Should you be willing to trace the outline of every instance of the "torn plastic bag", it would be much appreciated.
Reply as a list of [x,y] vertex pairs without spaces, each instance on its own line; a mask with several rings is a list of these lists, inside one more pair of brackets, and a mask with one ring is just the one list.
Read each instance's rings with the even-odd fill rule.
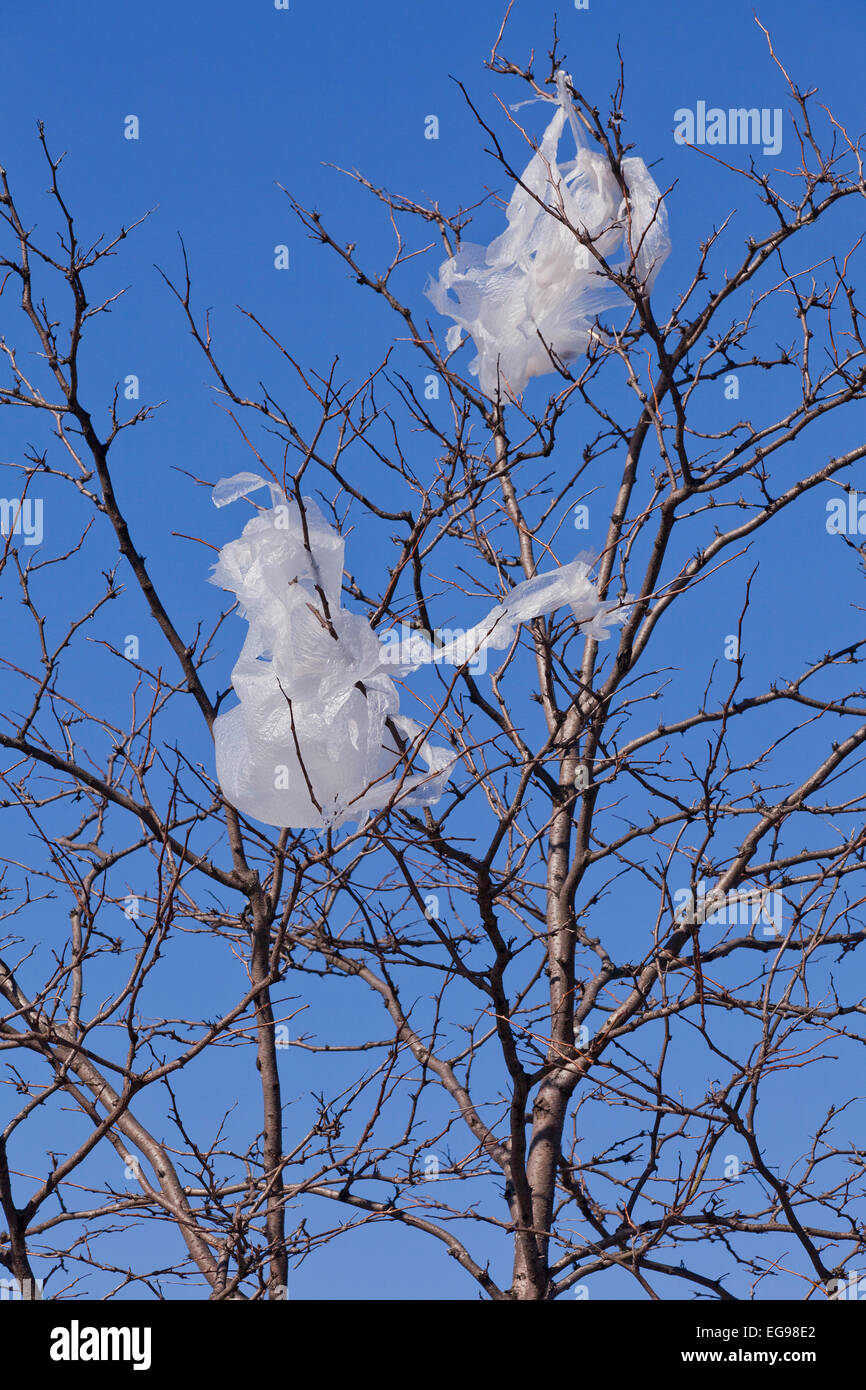
[[560,607],[569,606],[585,634],[597,640],[608,640],[610,624],[623,622],[629,600],[600,600],[590,574],[596,558],[585,553],[574,561],[554,571],[536,576],[517,585],[504,603],[496,605],[482,622],[452,638],[449,642],[434,646],[426,636],[415,631],[388,656],[389,669],[399,674],[409,674],[423,664],[435,662],[458,666],[469,663],[486,650],[505,650],[510,646],[520,625],[550,613]]
[[[428,657],[423,638],[408,645],[395,667],[393,653],[362,618],[341,606],[344,542],[311,498],[303,498],[303,509],[270,483],[272,505],[248,521],[241,535],[221,548],[210,581],[235,594],[249,628],[231,679],[239,704],[217,717],[213,729],[218,780],[228,801],[246,815],[270,825],[320,829],[355,821],[390,804],[406,807],[432,805],[441,797],[456,758],[452,750],[431,745],[421,725],[399,714],[399,694],[391,676],[416,670]],[[435,655],[458,666],[486,647],[505,649],[521,623],[568,603],[590,634],[606,638],[608,623],[622,620],[622,607],[599,599],[589,579],[590,562],[583,559],[521,584],[478,625]],[[240,474],[219,483],[212,496],[221,507],[267,484],[256,474]],[[409,772],[409,766],[419,760],[426,772]]]
[[[487,247],[464,242],[456,255],[441,265],[437,281],[429,282],[426,292],[438,311],[455,320],[445,339],[449,353],[459,345],[464,329],[473,339],[478,354],[468,366],[486,396],[495,397],[498,380],[504,395],[516,400],[531,377],[557,370],[560,362],[567,364],[587,350],[594,319],[607,308],[627,303],[625,295],[601,272],[590,248],[580,244],[571,228],[582,230],[615,272],[624,273],[635,254],[635,273],[649,290],[670,249],[667,215],[657,187],[641,158],[626,158],[621,168],[629,191],[630,211],[604,155],[587,147],[586,137],[568,92],[569,76],[560,70],[556,76],[558,107],[536,152],[516,186],[506,210],[508,228]],[[574,138],[576,159],[558,164],[558,146],[567,120]]]

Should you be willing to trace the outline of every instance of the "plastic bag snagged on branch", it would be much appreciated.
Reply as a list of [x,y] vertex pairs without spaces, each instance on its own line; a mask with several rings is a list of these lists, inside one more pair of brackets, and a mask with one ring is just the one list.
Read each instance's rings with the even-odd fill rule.
[[[240,537],[221,547],[210,581],[235,594],[250,627],[231,677],[240,704],[217,717],[213,729],[218,779],[226,799],[244,814],[276,827],[324,828],[358,820],[390,803],[402,807],[430,805],[440,799],[456,756],[448,749],[431,746],[421,725],[399,714],[399,695],[391,675],[405,675],[433,659],[459,666],[486,648],[505,650],[521,623],[569,604],[585,631],[598,639],[608,638],[607,624],[622,621],[624,609],[614,601],[600,601],[589,577],[591,562],[583,558],[522,583],[478,625],[437,649],[420,632],[398,647],[380,640],[364,618],[341,607],[344,542],[310,497],[300,506],[256,474],[243,473],[221,481],[213,491],[214,504],[221,507],[268,484],[273,504],[248,521]],[[426,766],[424,773],[409,770],[415,759]]]
[[[464,328],[473,339],[478,354],[469,367],[485,395],[495,398],[498,379],[504,396],[518,397],[531,377],[554,371],[586,351],[595,317],[605,309],[627,302],[623,293],[601,271],[592,251],[577,240],[572,227],[585,234],[615,272],[624,273],[634,260],[634,273],[649,289],[671,249],[666,208],[642,158],[624,158],[621,169],[629,192],[630,211],[604,154],[588,148],[585,134],[568,92],[569,76],[561,71],[556,74],[558,108],[506,208],[508,228],[487,247],[463,242],[458,254],[441,265],[437,281],[428,283],[427,294],[439,312],[455,320],[445,339],[449,353],[459,345]],[[558,164],[558,145],[567,119],[575,142],[576,159]],[[624,259],[611,260],[621,250]]]

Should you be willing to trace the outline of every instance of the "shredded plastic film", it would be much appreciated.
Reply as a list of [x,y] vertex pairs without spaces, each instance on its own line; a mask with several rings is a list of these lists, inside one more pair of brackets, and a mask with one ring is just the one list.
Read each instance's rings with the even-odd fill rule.
[[[431,745],[421,725],[399,714],[399,693],[391,676],[405,676],[431,660],[460,666],[485,649],[504,650],[513,641],[519,624],[568,605],[587,634],[603,641],[611,624],[622,621],[625,609],[616,602],[598,600],[587,557],[521,583],[477,625],[436,649],[420,632],[398,646],[379,638],[364,618],[341,607],[344,542],[310,497],[300,506],[256,474],[243,473],[221,481],[213,491],[213,502],[220,507],[267,485],[273,502],[247,522],[240,537],[221,547],[210,581],[235,594],[249,628],[231,679],[239,704],[217,717],[213,729],[218,780],[227,800],[244,814],[272,826],[325,829],[349,821],[362,822],[368,813],[392,805],[405,808],[434,804],[442,795],[456,757],[451,750]],[[427,771],[411,772],[409,766],[420,760]]]
[[[624,273],[634,260],[635,275],[650,289],[671,248],[666,208],[642,158],[625,158],[621,169],[629,192],[628,205],[603,153],[590,149],[568,92],[569,76],[561,71],[556,74],[557,110],[506,208],[507,229],[487,247],[464,242],[456,255],[442,264],[436,281],[429,282],[426,293],[439,312],[455,320],[445,339],[449,353],[459,345],[464,329],[472,338],[478,354],[468,366],[486,396],[494,398],[499,385],[504,396],[517,399],[531,377],[557,370],[586,351],[595,319],[603,310],[626,302],[623,292],[602,273],[591,249],[578,241],[572,227],[584,233],[615,272]],[[567,120],[574,138],[576,159],[558,164],[558,146]]]

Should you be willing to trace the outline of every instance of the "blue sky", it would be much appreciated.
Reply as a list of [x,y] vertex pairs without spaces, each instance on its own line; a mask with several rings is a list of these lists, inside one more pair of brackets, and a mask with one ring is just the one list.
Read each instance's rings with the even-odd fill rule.
[[[102,276],[106,286],[130,285],[129,293],[87,341],[87,400],[101,424],[114,382],[138,375],[142,401],[166,402],[151,424],[129,434],[118,451],[117,488],[181,631],[220,608],[221,596],[205,584],[209,552],[169,534],[178,531],[220,544],[239,529],[240,507],[218,513],[177,469],[212,480],[253,465],[240,438],[210,395],[206,367],[154,265],[179,273],[178,232],[188,248],[197,304],[210,307],[220,357],[252,393],[263,378],[290,397],[295,388],[235,306],[254,309],[302,362],[323,370],[338,352],[345,375],[356,377],[382,359],[395,329],[383,306],[356,286],[338,260],[306,238],[277,182],[320,211],[335,233],[356,241],[364,263],[384,266],[392,251],[388,228],[376,203],[326,163],[358,169],[375,183],[446,208],[475,202],[486,188],[509,192],[453,79],[462,80],[487,117],[497,120],[494,91],[507,102],[524,99],[524,91],[482,69],[504,14],[503,0],[443,0],[430,4],[294,0],[286,12],[263,0],[236,3],[119,5],[93,0],[84,7],[6,3],[0,57],[0,158],[30,223],[50,223],[35,123],[43,120],[51,151],[66,150],[65,187],[85,241],[157,209]],[[516,0],[502,50],[521,61],[534,45],[542,71],[556,13],[564,62],[578,86],[603,107],[617,79],[616,38],[625,59],[628,132],[661,188],[677,181],[668,201],[674,251],[657,284],[657,297],[667,303],[691,275],[698,240],[746,199],[744,185],[720,178],[710,160],[673,142],[674,112],[697,104],[789,109],[789,93],[769,58],[749,0],[716,5],[590,0],[589,8]],[[795,636],[795,661],[823,649],[828,599],[845,568],[823,535],[823,502],[814,501],[777,536],[761,576],[761,604],[777,612],[754,655],[756,681],[783,668]],[[866,15],[860,0],[773,0],[756,7],[792,77],[813,88],[855,132],[862,117],[862,68]],[[307,1262],[293,1279],[293,1297],[406,1297],[405,1274],[385,1257],[374,1228]],[[687,602],[663,652],[673,663],[716,623],[716,648],[734,627],[748,563],[744,560],[711,608]],[[388,1252],[402,1248],[416,1298],[472,1298],[473,1288],[444,1255],[399,1231],[388,1234]],[[222,987],[223,956],[194,938],[184,949],[191,976],[165,979],[166,1009],[182,1011],[191,991],[204,1012]],[[156,639],[130,581],[101,632],[107,641],[140,631],[144,654]],[[429,317],[441,339],[447,327],[421,296],[441,257],[435,249],[401,273],[399,288],[420,318]],[[738,409],[751,420],[769,419],[779,400],[761,381],[747,385]],[[0,459],[9,460],[30,437],[27,424],[1,418]],[[486,242],[502,228],[501,210],[489,203],[472,229],[470,239]],[[223,1076],[225,1096],[242,1095],[250,1069],[233,1053]],[[702,688],[707,670],[681,659],[678,691]],[[193,728],[183,732],[195,757],[208,759],[206,740]],[[521,115],[538,134],[549,113],[535,106]],[[274,247],[288,245],[290,269],[274,269]],[[399,361],[422,381],[426,367],[405,353]],[[425,117],[438,116],[439,140],[424,139]],[[766,339],[793,331],[779,319],[765,325]],[[784,1127],[790,1098],[780,1089],[777,1123]],[[123,138],[128,116],[139,119],[139,139]],[[827,441],[834,449],[860,442],[843,432]],[[233,652],[223,651],[219,682],[226,685]],[[353,1024],[366,1027],[367,1006],[354,1004]],[[840,220],[853,241],[858,217]],[[52,542],[62,536],[66,518],[57,517]],[[807,562],[792,566],[790,556],[806,549]],[[104,679],[97,664],[81,681]],[[355,552],[360,570],[375,559]],[[514,160],[526,159],[512,137]],[[617,1296],[634,1296],[624,1280]]]

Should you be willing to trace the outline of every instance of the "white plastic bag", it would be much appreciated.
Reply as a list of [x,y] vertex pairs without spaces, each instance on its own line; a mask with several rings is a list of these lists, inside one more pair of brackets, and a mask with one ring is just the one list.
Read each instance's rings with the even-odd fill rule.
[[[635,273],[650,288],[670,249],[667,215],[658,190],[642,159],[626,158],[622,165],[631,207],[630,229],[627,204],[602,152],[590,149],[568,93],[569,76],[560,70],[556,76],[559,106],[506,208],[507,229],[487,247],[463,242],[458,254],[441,265],[437,281],[429,283],[426,292],[438,311],[456,320],[445,340],[449,352],[458,347],[464,328],[473,339],[478,355],[468,366],[486,396],[495,397],[499,381],[503,395],[516,400],[531,377],[557,370],[558,362],[569,363],[586,350],[595,317],[605,309],[626,302],[624,294],[601,272],[590,249],[580,244],[571,227],[584,231],[612,267],[622,273],[631,263],[628,241],[635,255]],[[577,158],[559,165],[556,152],[567,119],[575,142]],[[546,209],[562,212],[570,227]]]
[[[210,581],[235,594],[250,627],[231,678],[239,704],[216,718],[214,730],[217,775],[226,799],[246,815],[276,827],[322,828],[365,819],[366,814],[392,804],[402,807],[430,805],[440,798],[456,757],[450,750],[430,745],[420,724],[399,715],[399,693],[390,676],[412,672],[429,659],[433,648],[419,635],[397,654],[378,638],[365,619],[341,607],[344,542],[310,497],[300,507],[270,483],[272,504],[248,522],[241,535],[221,548]],[[605,639],[608,623],[622,621],[623,609],[613,602],[599,600],[589,577],[590,563],[583,559],[520,584],[477,625],[436,652],[436,659],[460,665],[485,648],[506,649],[519,624],[568,603],[589,634]],[[257,475],[246,473],[220,481],[212,495],[220,507],[267,484]],[[399,744],[426,767],[427,772],[409,772]]]
[[[275,826],[322,827],[365,818],[366,811],[383,807],[399,789],[401,805],[423,805],[439,798],[453,754],[429,747],[419,726],[399,716],[399,696],[391,678],[380,668],[380,643],[365,619],[341,608],[344,542],[311,499],[305,498],[303,511],[271,484],[272,506],[249,521],[240,537],[222,548],[210,580],[235,594],[250,626],[231,679],[240,704],[214,721],[217,774],[226,798],[245,814]],[[213,492],[215,505],[224,505],[265,485],[265,480],[251,473],[222,481]],[[387,722],[409,743],[431,774],[400,775],[399,752]]]

